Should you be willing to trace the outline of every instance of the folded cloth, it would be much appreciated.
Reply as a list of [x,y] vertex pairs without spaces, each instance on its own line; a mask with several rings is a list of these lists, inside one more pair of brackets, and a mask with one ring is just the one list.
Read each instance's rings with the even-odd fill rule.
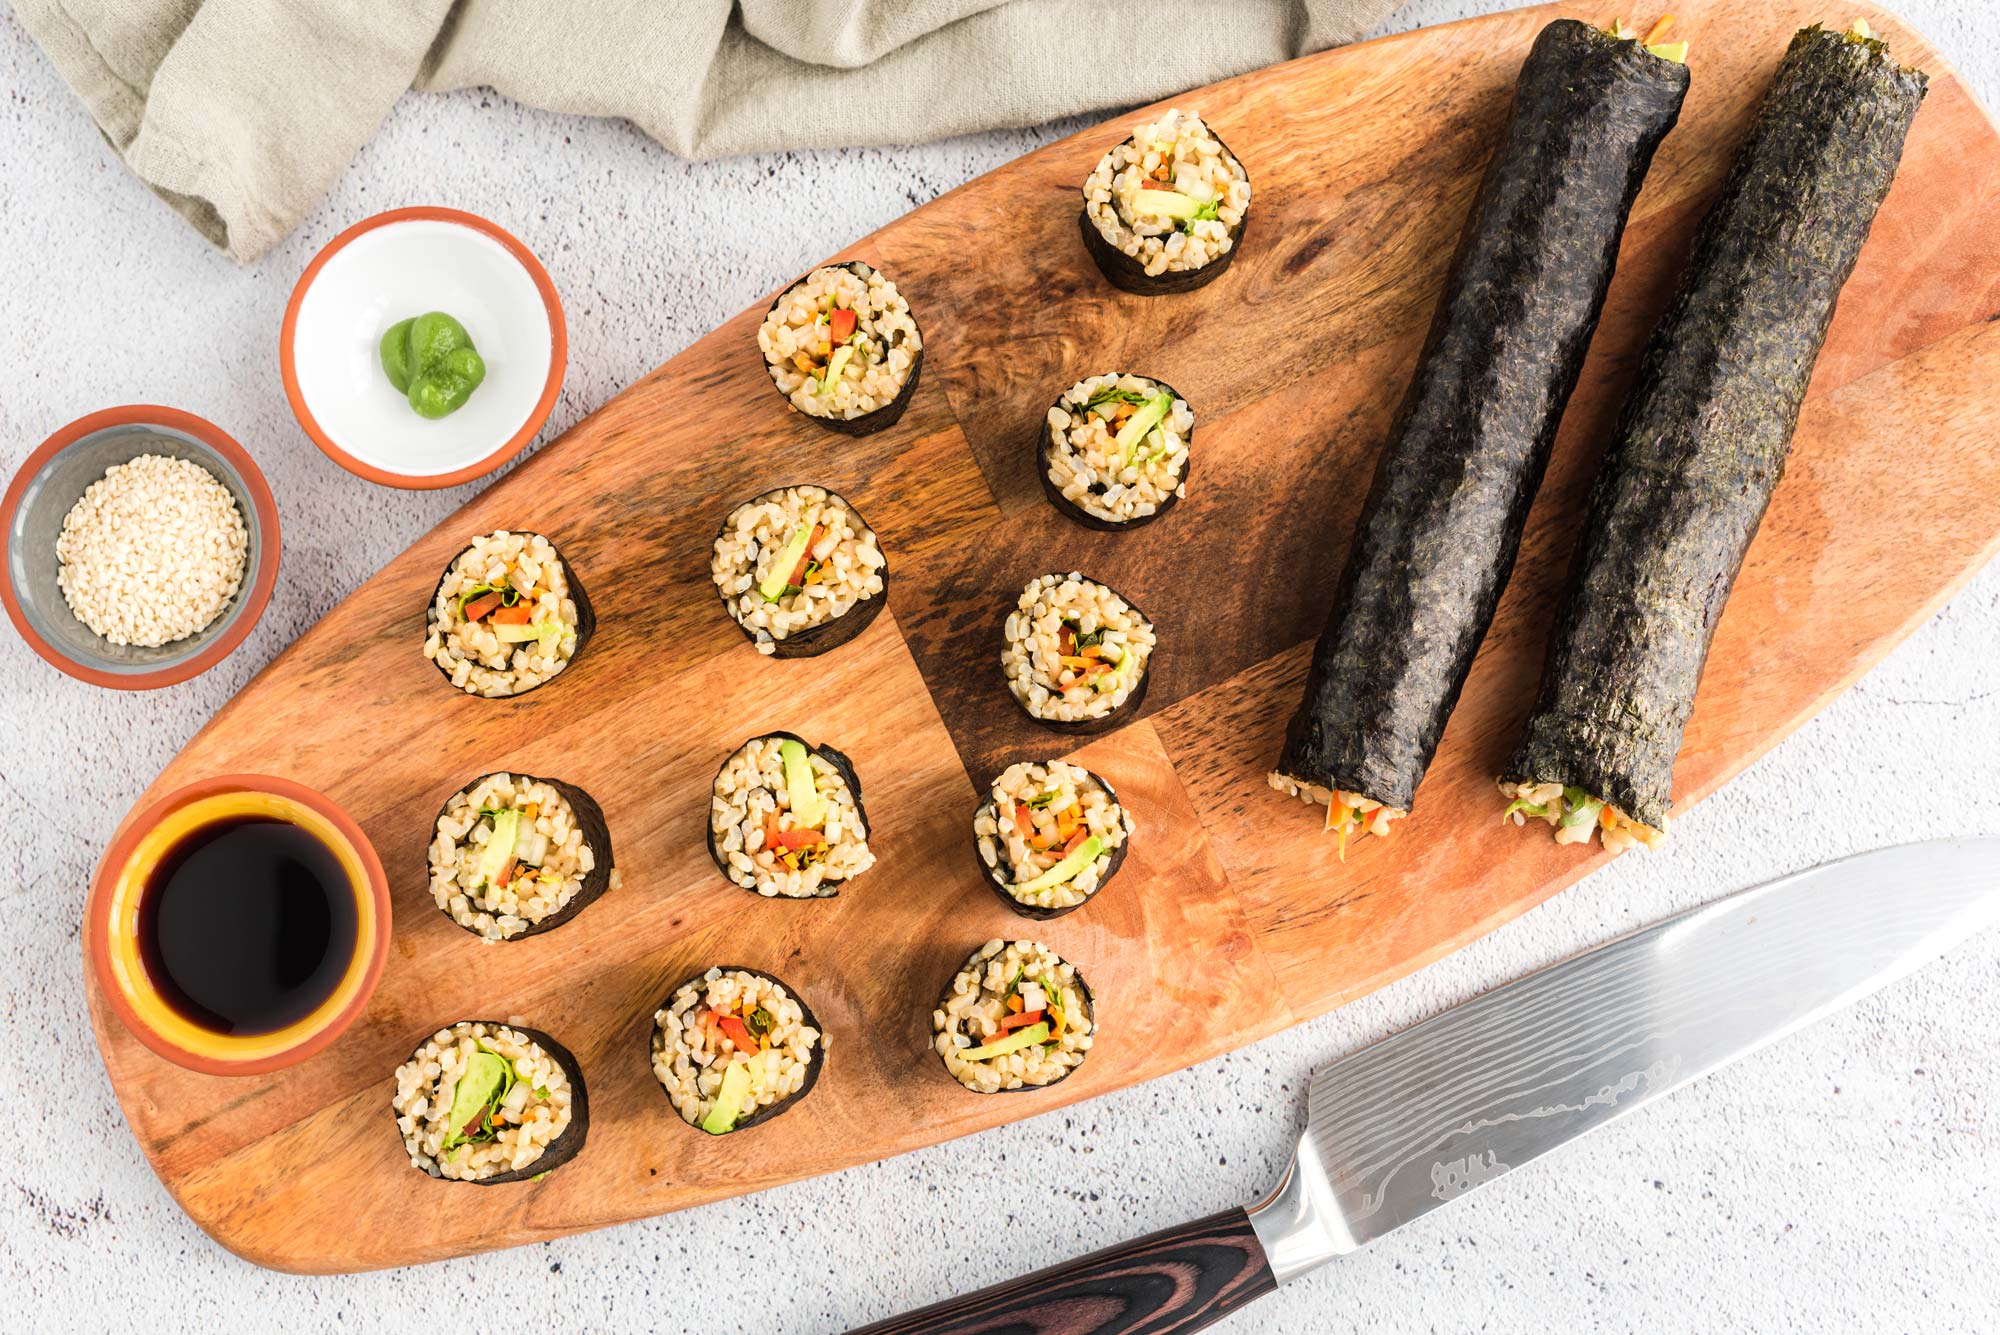
[[13,0],[17,16],[50,57],[128,167],[214,244],[247,263],[282,239],[357,152],[403,91],[483,86],[550,110],[627,118],[671,149],[691,159],[781,148],[912,142],[1142,102],[1356,38],[1396,7],[1398,0],[227,0],[224,0]]

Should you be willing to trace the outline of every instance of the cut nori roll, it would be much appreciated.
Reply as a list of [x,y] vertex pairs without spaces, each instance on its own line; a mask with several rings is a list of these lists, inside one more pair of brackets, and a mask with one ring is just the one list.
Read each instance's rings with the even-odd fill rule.
[[390,1107],[412,1165],[437,1178],[488,1186],[540,1178],[574,1158],[584,1148],[589,1124],[588,1098],[582,1070],[572,1053],[545,1033],[511,1021],[459,1021],[426,1037],[397,1072]]
[[1010,694],[1029,717],[1051,729],[1076,734],[1095,733],[1116,727],[1137,714],[1151,677],[1151,657],[1158,643],[1154,625],[1141,610],[1107,586],[1072,572],[1041,575],[1030,581],[1003,624],[1000,661]]
[[1251,189],[1244,166],[1197,113],[1171,109],[1105,153],[1085,182],[1079,224],[1085,247],[1106,278],[1119,289],[1139,295],[1162,295],[1196,290],[1219,277],[1239,253],[1247,226]]
[[449,797],[435,820],[427,859],[431,893],[441,912],[488,943],[542,934],[568,922],[610,887],[616,875],[608,826],[599,805],[582,789],[557,780],[502,772],[482,776]]
[[800,995],[771,974],[741,966],[716,966],[694,976],[669,991],[656,1010],[648,1048],[649,1064],[681,1120],[712,1135],[729,1134],[777,1117],[808,1095],[819,1077],[827,1055],[827,1037]]
[[1096,1033],[1094,997],[1081,972],[1041,942],[993,940],[976,949],[946,985],[932,1016],[933,1046],[951,1077],[970,1091],[986,1094],[1047,1087],[1067,1078],[1087,1057]]
[[1170,385],[1150,377],[1114,373],[1084,378],[1063,393],[1045,415],[1037,449],[1037,466],[1044,492],[1058,512],[1095,531],[1120,531],[1137,528],[1167,513],[1184,495],[1190,469],[1194,415],[1188,404]]
[[1389,820],[1408,811],[1511,571],[1527,514],[1598,318],[1626,219],[1657,146],[1675,122],[1688,84],[1687,69],[1634,41],[1563,18],[1543,28],[1522,68],[1506,133],[1486,170],[1414,374],[1377,466],[1332,607],[1271,783],[1283,792],[1329,805],[1327,828],[1387,833]]
[[766,897],[829,898],[838,895],[841,885],[875,865],[858,774],[849,758],[833,747],[812,745],[791,732],[774,732],[749,739],[723,763],[714,779],[706,834],[710,856],[724,876],[741,888]]
[[891,281],[865,262],[855,261],[815,269],[775,298],[758,333],[759,348],[775,387],[795,411],[835,433],[859,436],[881,430],[900,420],[918,384],[923,357],[923,338],[908,304]]
[[1105,888],[1123,864],[1133,833],[1133,821],[1108,781],[1079,765],[1055,759],[1044,763],[1021,762],[1008,767],[994,782],[973,815],[974,846],[981,875],[1005,905],[1025,917],[1044,921],[1076,910]]
[[729,615],[760,653],[781,658],[814,657],[853,640],[868,626],[886,603],[889,570],[876,536],[851,502],[823,487],[804,485],[774,488],[735,508],[723,523],[714,546],[710,572]]
[[552,680],[580,657],[596,627],[594,612],[575,569],[549,539],[537,533],[503,530],[476,538],[454,558],[440,578],[426,613],[425,653],[453,687],[479,697],[504,698],[523,694]]
[[1718,197],[1700,226],[1677,295],[1651,336],[1597,479],[1563,608],[1552,633],[1537,703],[1501,783],[1510,816],[1545,818],[1561,842],[1585,842],[1601,822],[1607,849],[1663,838],[1675,759],[1717,621],[1781,474],[1801,405],[1836,304],[1896,171],[1905,137],[1926,90],[1924,74],[1898,66],[1862,24],[1845,34],[1811,27],[1795,35]]

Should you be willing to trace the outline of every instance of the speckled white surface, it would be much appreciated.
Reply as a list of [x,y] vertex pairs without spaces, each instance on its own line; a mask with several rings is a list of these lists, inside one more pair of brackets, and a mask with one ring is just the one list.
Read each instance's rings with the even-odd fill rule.
[[[1992,567],[1860,685],[1677,828],[1667,850],[1619,864],[1444,962],[1348,1008],[1214,1063],[979,1138],[672,1217],[438,1268],[310,1280],[261,1272],[209,1243],[170,1202],[127,1133],[94,1049],[81,991],[77,931],[89,870],[120,814],[197,726],[347,590],[471,493],[400,494],[361,483],[322,458],[290,419],[278,381],[274,338],[290,284],[310,254],[344,224],[382,208],[425,201],[465,207],[511,225],[548,264],[569,310],[572,368],[546,440],[751,300],[852,238],[1072,127],[999,134],[910,149],[794,154],[689,166],[620,125],[551,117],[473,94],[405,99],[301,230],[256,269],[234,268],[126,176],[11,17],[0,26],[0,464],[9,472],[47,432],[87,410],[134,399],[174,403],[221,422],[257,456],[277,493],[286,532],[283,581],[259,629],[233,658],[193,683],[141,696],[99,692],[59,676],[10,639],[0,649],[0,809],[8,814],[0,897],[0,1013],[9,1145],[0,1155],[0,1287],[14,1329],[457,1331],[510,1307],[514,1329],[832,1332],[1258,1196],[1276,1179],[1300,1123],[1303,1081],[1314,1066],[1546,962],[1727,890],[1903,836],[2000,830],[2000,566]],[[1267,1299],[1225,1328],[1241,1331],[2000,1331],[2000,1117],[2000,938],[1987,938],[1885,993]],[[2000,105],[2000,15],[1984,0],[1922,0],[1902,8],[1967,73],[1987,106]],[[1400,15],[1398,29],[1501,5],[1425,0]]]

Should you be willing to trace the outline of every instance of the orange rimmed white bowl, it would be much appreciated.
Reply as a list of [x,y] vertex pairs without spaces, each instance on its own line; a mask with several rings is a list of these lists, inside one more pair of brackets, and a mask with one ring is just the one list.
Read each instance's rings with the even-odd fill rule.
[[[85,954],[103,994],[126,1028],[153,1052],[188,1069],[214,1075],[247,1075],[273,1071],[302,1061],[330,1045],[361,1014],[381,978],[392,929],[391,905],[382,864],[358,824],[327,797],[302,785],[269,775],[235,774],[204,780],[179,789],[126,819],[97,868],[84,922]],[[148,882],[164,857],[191,834],[207,826],[247,817],[283,820],[314,836],[335,856],[355,897],[357,929],[352,957],[333,991],[314,1011],[288,1027],[265,1034],[224,1035],[195,1025],[168,1004],[148,973],[139,944],[138,909]]]
[[[288,302],[279,339],[284,389],[302,429],[332,460],[368,481],[405,489],[440,489],[482,477],[509,461],[536,436],[553,409],[567,365],[566,322],[556,290],[544,267],[520,240],[485,218],[451,209],[417,206],[380,213],[351,226],[326,245],[304,270]],[[388,381],[379,363],[379,338],[395,322],[433,310],[442,310],[461,321],[487,365],[486,377],[464,406],[443,419],[420,418]]]

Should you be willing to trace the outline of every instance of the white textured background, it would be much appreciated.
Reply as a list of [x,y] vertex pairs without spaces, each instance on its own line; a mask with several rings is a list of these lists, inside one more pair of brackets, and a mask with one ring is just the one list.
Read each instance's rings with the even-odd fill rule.
[[[566,302],[573,354],[546,441],[696,337],[838,246],[1077,125],[899,149],[801,153],[690,166],[619,124],[553,117],[474,93],[406,98],[299,232],[253,270],[224,261],[126,175],[12,18],[0,19],[0,465],[8,474],[44,435],[87,410],[138,399],[175,404],[215,419],[254,452],[277,494],[287,536],[280,588],[248,645],[202,679],[146,695],[98,691],[57,675],[9,636],[0,647],[0,1052],[7,1143],[0,1153],[0,1286],[11,1329],[390,1331],[498,1328],[501,1306],[520,1312],[512,1328],[831,1332],[1259,1196],[1277,1177],[1301,1121],[1304,1080],[1314,1066],[1551,960],[1727,890],[1905,836],[2000,830],[2000,564],[1990,569],[1856,688],[1677,828],[1666,851],[1631,857],[1453,957],[1364,1001],[1224,1059],[1004,1131],[676,1216],[441,1267],[313,1280],[261,1272],[212,1245],[171,1203],[127,1133],[91,1040],[80,980],[78,928],[90,868],[121,813],[200,724],[335,601],[471,493],[400,493],[362,483],[329,463],[295,427],[278,382],[274,339],[291,283],[312,252],[353,219],[415,201],[458,206],[500,219],[542,256]],[[1266,1299],[1227,1327],[1238,1331],[2000,1331],[2000,935],[1835,1018]],[[1987,106],[2000,105],[2000,15],[1987,0],[1903,0],[1902,9],[1964,71]],[[1437,22],[1501,4],[1421,0],[1392,26]],[[1032,1211],[1035,1227],[996,1225]]]

